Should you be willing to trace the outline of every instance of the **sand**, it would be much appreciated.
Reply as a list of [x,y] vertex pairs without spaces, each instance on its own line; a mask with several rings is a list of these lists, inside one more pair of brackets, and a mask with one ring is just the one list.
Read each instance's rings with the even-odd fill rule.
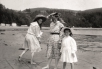
[[[32,65],[28,62],[30,62],[31,54],[29,50],[23,57],[21,62],[18,61],[18,55],[23,51],[18,49],[21,48],[24,40],[25,34],[26,36],[27,27],[10,27],[10,28],[8,27],[4,28],[0,27],[0,69],[40,69],[46,65],[47,63],[47,59],[45,55],[46,51],[46,45],[47,39],[49,36],[49,30],[44,28],[44,29],[41,30],[44,32],[44,33],[42,37],[41,42],[42,51],[38,53],[35,53],[34,59],[37,64],[36,65]],[[77,41],[78,49],[77,53],[78,61],[79,62],[75,63],[75,69],[93,69],[93,67],[97,68],[98,69],[102,69],[102,42],[101,44],[102,40],[102,36],[100,35],[83,35],[75,34],[74,33],[73,38]],[[59,61],[58,68],[58,69],[62,69],[62,62]],[[51,64],[50,69],[54,69],[54,59]],[[65,69],[70,69],[70,64],[67,64],[67,68]]]

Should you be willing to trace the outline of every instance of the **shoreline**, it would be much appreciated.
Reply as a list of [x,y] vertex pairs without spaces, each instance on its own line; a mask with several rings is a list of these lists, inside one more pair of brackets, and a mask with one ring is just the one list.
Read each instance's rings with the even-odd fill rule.
[[[102,35],[102,28],[71,28],[73,34],[84,35]],[[28,27],[21,27],[23,26],[19,27],[20,26],[14,27],[10,26],[9,28],[9,26],[5,27],[4,26],[0,26],[0,32],[3,31],[21,31],[22,30],[27,31]],[[49,30],[49,27],[42,27],[42,30]]]

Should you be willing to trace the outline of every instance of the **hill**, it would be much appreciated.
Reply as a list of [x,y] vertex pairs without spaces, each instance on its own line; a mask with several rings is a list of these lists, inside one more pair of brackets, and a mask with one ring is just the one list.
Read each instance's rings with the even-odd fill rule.
[[[10,9],[5,8],[1,3],[0,6],[0,11],[1,15],[0,16],[1,18],[0,23],[11,24],[12,24],[12,22],[18,23],[16,24],[19,26],[23,25],[27,25],[29,26],[31,21],[35,18],[35,16],[39,14],[48,15],[54,12],[62,13],[61,14],[61,18],[67,23],[64,25],[71,27],[89,27],[102,28],[102,8],[89,9],[84,11],[80,11],[65,9],[60,9],[48,8],[42,7],[36,8],[32,8],[26,9],[22,11],[17,11]],[[49,26],[50,22],[50,20],[48,20],[42,25],[45,26]]]
[[90,9],[82,11],[80,12],[89,13],[93,13],[98,12],[102,12],[102,8],[96,8],[94,9]]

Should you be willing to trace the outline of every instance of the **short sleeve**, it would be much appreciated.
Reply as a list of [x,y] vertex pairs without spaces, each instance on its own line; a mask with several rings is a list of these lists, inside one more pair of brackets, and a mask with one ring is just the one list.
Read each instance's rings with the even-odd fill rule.
[[63,28],[64,26],[61,22],[60,24],[60,28]]

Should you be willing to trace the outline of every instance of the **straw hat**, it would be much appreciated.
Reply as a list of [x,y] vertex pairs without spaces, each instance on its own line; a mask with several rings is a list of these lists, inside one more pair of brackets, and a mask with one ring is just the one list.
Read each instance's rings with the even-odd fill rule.
[[36,16],[33,21],[34,22],[38,20],[38,19],[42,19],[43,21],[44,22],[45,22],[47,18],[45,17],[47,16],[41,15],[36,15]]

